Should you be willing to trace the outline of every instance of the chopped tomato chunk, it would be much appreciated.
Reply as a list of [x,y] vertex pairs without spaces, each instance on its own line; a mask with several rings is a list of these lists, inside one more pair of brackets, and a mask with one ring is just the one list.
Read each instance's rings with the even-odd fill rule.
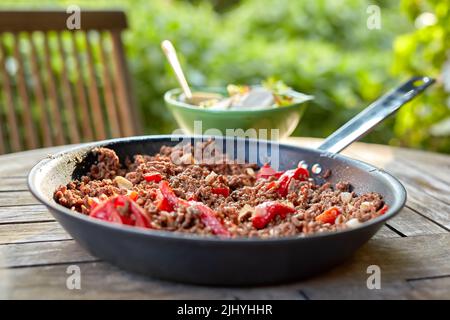
[[326,223],[334,224],[337,217],[341,212],[339,208],[335,207],[331,207],[316,217],[315,220],[319,222]]
[[385,214],[389,208],[388,205],[385,204],[378,212],[380,215]]
[[121,224],[137,226],[147,228],[151,228],[151,224],[150,220],[143,209],[137,204],[128,197],[120,195],[111,198],[103,202],[98,205],[91,211],[90,216],[101,220],[113,222]]
[[211,192],[215,194],[222,195],[225,197],[228,197],[230,193],[230,189],[227,187],[214,187],[216,188],[212,188]]
[[252,219],[252,223],[255,228],[260,229],[264,228],[267,224],[274,220],[276,216],[281,216],[283,219],[289,213],[294,213],[295,209],[293,207],[286,204],[274,201],[269,201],[261,204],[255,207],[255,214]]
[[279,186],[277,191],[280,195],[284,197],[287,195],[289,186],[291,182],[293,179],[303,181],[308,179],[309,175],[308,171],[302,167],[298,167],[298,168],[290,170],[285,171],[279,178],[278,181]]
[[162,179],[162,175],[160,173],[156,172],[151,172],[153,173],[147,173],[143,175],[144,179],[148,182],[155,182],[157,183],[161,181]]
[[159,185],[160,197],[161,195],[160,203],[158,206],[159,210],[169,211],[169,212],[174,210],[178,202],[178,197],[177,197],[167,181],[161,181]]
[[223,224],[217,216],[216,212],[204,204],[199,202],[190,201],[189,204],[194,207],[199,211],[201,220],[205,225],[211,229],[214,234],[222,236],[229,237],[230,235],[229,231],[225,228]]

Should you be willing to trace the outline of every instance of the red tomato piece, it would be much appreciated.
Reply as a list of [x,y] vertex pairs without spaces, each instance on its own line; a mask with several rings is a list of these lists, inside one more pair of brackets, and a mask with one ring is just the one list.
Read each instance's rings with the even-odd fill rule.
[[385,204],[379,211],[378,213],[381,215],[386,213],[389,208],[388,205]]
[[114,207],[113,203],[108,200],[95,206],[95,208],[90,212],[89,216],[102,220],[109,221],[111,217],[111,215],[114,209]]
[[161,181],[163,177],[162,176],[160,173],[156,172],[151,172],[153,173],[147,173],[143,175],[144,179],[148,182],[155,182],[157,183]]
[[151,228],[151,222],[144,210],[137,204],[135,202],[131,202],[130,205],[130,209],[132,217],[134,217],[134,225],[140,227],[147,228]]
[[173,207],[169,204],[167,199],[163,196],[160,190],[156,190],[157,194],[156,205],[159,210],[169,212],[173,210]]
[[195,194],[191,195],[188,199],[188,201],[197,201],[198,199],[196,195]]
[[161,181],[159,185],[160,192],[162,197],[162,199],[158,208],[165,211],[169,211],[169,212],[174,210],[179,201],[178,197],[177,197],[167,181]]
[[278,190],[277,190],[280,195],[284,197],[287,195],[289,186],[292,180],[293,179],[303,181],[307,179],[308,179],[309,175],[308,171],[302,167],[298,167],[298,168],[290,170],[288,170],[281,175],[278,180],[278,184],[279,184]]
[[148,217],[143,209],[137,204],[126,196],[120,195],[109,199],[100,204],[91,211],[90,216],[102,220],[122,224],[142,227],[147,228],[151,228],[151,223]]
[[190,201],[189,204],[194,207],[198,210],[200,214],[200,218],[205,225],[211,229],[214,234],[226,237],[230,237],[231,235],[227,229],[224,226],[218,217],[214,210],[213,210],[204,204],[199,202]]
[[286,204],[274,201],[269,201],[261,204],[255,207],[255,214],[252,219],[252,224],[255,228],[260,229],[264,228],[267,224],[271,222],[277,216],[281,216],[283,219],[287,214],[296,212],[294,208]]
[[211,192],[215,194],[222,195],[225,197],[228,197],[230,193],[230,189],[227,187],[215,187],[217,188],[212,188]]

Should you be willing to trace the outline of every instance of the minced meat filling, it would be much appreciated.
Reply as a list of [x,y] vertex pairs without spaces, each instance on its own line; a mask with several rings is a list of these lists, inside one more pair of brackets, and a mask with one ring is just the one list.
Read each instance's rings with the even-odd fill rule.
[[[53,195],[57,203],[78,212],[103,220],[124,224],[153,229],[230,237],[260,237],[301,236],[319,232],[330,231],[352,227],[383,214],[388,209],[381,196],[375,192],[358,195],[353,192],[349,183],[344,181],[333,186],[328,183],[317,185],[309,178],[306,169],[296,168],[283,172],[276,172],[268,166],[260,168],[253,164],[239,164],[229,161],[218,164],[196,164],[190,153],[179,147],[164,146],[156,156],[136,155],[121,165],[117,156],[113,150],[106,148],[98,148],[94,150],[98,160],[87,175],[58,188]],[[170,157],[175,153],[183,160],[181,164],[175,164]]]

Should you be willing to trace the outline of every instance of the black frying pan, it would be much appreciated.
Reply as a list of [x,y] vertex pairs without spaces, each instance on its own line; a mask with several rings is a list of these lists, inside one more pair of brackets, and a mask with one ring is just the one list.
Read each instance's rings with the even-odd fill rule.
[[[330,268],[345,260],[374,235],[383,224],[401,210],[406,200],[405,188],[391,175],[370,165],[336,154],[430,85],[434,81],[426,77],[415,77],[392,92],[382,97],[330,137],[316,150],[279,144],[280,168],[284,170],[295,167],[302,160],[311,167],[316,163],[324,170],[329,169],[333,172],[328,179],[332,184],[343,180],[350,181],[357,193],[373,191],[381,194],[389,206],[387,213],[356,228],[342,231],[311,235],[306,237],[292,237],[272,239],[241,238],[227,239],[144,229],[113,224],[88,217],[58,205],[53,199],[53,192],[59,186],[86,173],[95,160],[90,150],[99,145],[114,149],[122,160],[135,154],[156,154],[162,145],[175,145],[174,136],[149,136],[117,139],[88,144],[57,154],[38,163],[30,172],[28,180],[30,190],[37,199],[47,206],[54,216],[76,241],[93,254],[125,269],[164,279],[201,284],[232,285],[266,284],[293,280],[312,275]],[[232,140],[246,143],[242,147],[259,146],[260,141],[216,137],[216,143]],[[321,175],[312,173],[317,180],[322,180]]]

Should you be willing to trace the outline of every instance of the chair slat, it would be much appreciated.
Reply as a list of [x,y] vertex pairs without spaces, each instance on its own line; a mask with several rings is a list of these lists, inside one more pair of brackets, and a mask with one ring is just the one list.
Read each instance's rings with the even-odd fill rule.
[[81,126],[83,131],[84,139],[88,140],[93,140],[94,138],[92,123],[87,100],[84,84],[81,61],[77,44],[75,32],[71,32],[72,48],[72,54],[74,58],[75,64],[75,69],[77,98],[78,106],[79,104],[82,117],[81,122]]
[[106,138],[105,128],[104,125],[101,106],[100,97],[98,91],[98,86],[94,64],[92,48],[91,42],[89,38],[88,32],[84,32],[84,37],[86,46],[86,50],[90,82],[89,85],[89,95],[92,109],[93,113],[94,126],[94,130],[96,138],[102,140]]
[[22,148],[16,112],[16,109],[13,98],[13,90],[10,77],[6,68],[6,62],[7,52],[4,44],[0,39],[0,68],[2,79],[2,88],[5,97],[6,115],[8,123],[8,131],[10,140],[11,148],[12,152],[20,151]]
[[44,92],[43,84],[43,80],[40,71],[41,70],[39,66],[38,55],[35,42],[31,33],[26,33],[31,50],[30,61],[31,61],[32,75],[34,84],[33,88],[34,92],[40,112],[40,120],[43,139],[43,145],[46,147],[53,145],[49,115],[48,114],[47,105]]
[[30,105],[30,99],[27,88],[25,72],[25,67],[23,59],[20,50],[20,43],[19,34],[15,33],[13,34],[14,44],[14,56],[18,65],[18,71],[17,69],[18,78],[18,82],[17,80],[19,94],[21,98],[22,108],[22,119],[24,123],[25,140],[28,148],[33,149],[38,147],[37,138],[35,134],[35,127],[33,122],[31,106]]
[[56,84],[50,59],[51,55],[49,43],[48,34],[44,32],[44,57],[48,79],[47,92],[47,96],[49,96],[50,102],[51,115],[53,119],[53,135],[57,144],[65,144],[65,137],[58,99]]
[[69,133],[70,143],[80,143],[80,136],[77,124],[77,117],[75,111],[72,90],[68,77],[67,56],[62,42],[61,33],[57,33],[57,38],[58,50],[60,55],[62,59],[62,75],[61,73],[63,89],[64,104],[67,108],[67,113],[68,117],[67,122]]
[[105,38],[103,32],[100,35],[100,41],[99,45],[100,49],[100,61],[103,67],[103,76],[104,96],[106,105],[106,109],[109,120],[111,131],[113,137],[118,137],[121,135],[119,122],[116,107],[116,103],[112,86],[111,79],[110,64],[107,58],[106,50],[104,46],[105,42]]
[[3,132],[4,132],[3,128],[3,124],[0,120],[0,154],[2,154],[6,152],[6,149],[4,144],[5,142],[4,136]]
[[111,35],[113,48],[113,57],[115,64],[116,68],[114,76],[115,88],[117,93],[119,117],[121,122],[122,134],[125,136],[132,136],[134,131],[131,124],[133,115],[130,101],[127,94],[127,89],[125,80],[123,75],[126,74],[125,69],[125,61],[120,32],[116,31],[110,31]]
[[134,103],[121,35],[127,24],[125,13],[121,11],[96,11],[82,10],[81,15],[81,29],[69,30],[66,24],[68,14],[64,11],[0,11],[0,101],[0,153],[20,151],[26,149],[104,139],[111,137],[131,136],[141,130],[138,110],[133,109]]

